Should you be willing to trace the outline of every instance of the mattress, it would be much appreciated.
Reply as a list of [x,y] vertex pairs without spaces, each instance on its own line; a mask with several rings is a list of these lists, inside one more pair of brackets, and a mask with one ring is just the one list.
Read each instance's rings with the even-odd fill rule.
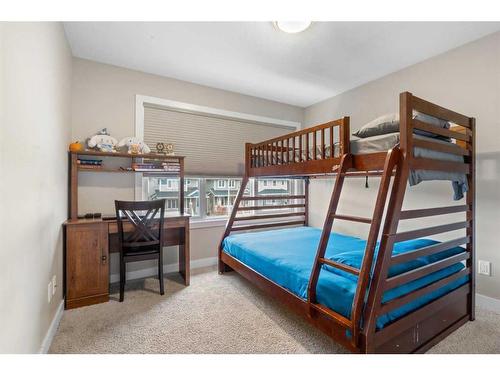
[[[230,235],[224,240],[223,251],[237,259],[255,271],[291,292],[303,300],[307,300],[307,287],[321,233],[320,229],[309,227],[297,227],[284,229]],[[317,286],[317,301],[349,319],[357,283],[357,276],[334,268],[323,266]],[[332,232],[328,245],[325,257],[358,268],[360,267],[366,244],[365,240]],[[434,291],[379,317],[376,324],[379,329],[395,320],[453,290],[467,282],[469,276],[464,276]],[[463,263],[458,263],[426,276],[385,292],[383,296],[384,303],[455,273],[464,268]],[[462,247],[457,247],[428,257],[422,257],[412,261],[394,266],[389,271],[390,277],[407,271],[465,251]],[[396,243],[392,254],[408,252],[438,242],[430,239],[420,239]]]
[[364,138],[360,138],[353,135],[351,136],[350,149],[352,154],[364,154],[380,152],[385,152],[391,149],[399,143],[399,133],[390,133],[386,134]]
[[[350,148],[352,154],[364,154],[380,152],[385,152],[391,149],[400,142],[400,132],[393,132],[380,135],[363,138],[357,137],[353,135],[351,137]],[[414,134],[412,138],[433,142],[440,143],[448,145],[453,144],[448,141],[443,140],[439,138],[425,136]],[[456,159],[455,155],[447,153],[437,152],[439,155],[439,159],[445,160],[447,158],[452,161]],[[415,150],[423,150],[423,149],[415,147]],[[457,149],[460,146],[456,145]]]

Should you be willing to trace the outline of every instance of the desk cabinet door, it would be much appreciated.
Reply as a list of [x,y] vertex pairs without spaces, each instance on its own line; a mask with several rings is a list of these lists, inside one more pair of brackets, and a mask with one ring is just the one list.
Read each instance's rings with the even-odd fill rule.
[[71,225],[67,227],[66,266],[66,298],[70,300],[96,296],[108,295],[109,291],[109,261],[108,246],[107,223],[91,223],[85,224]]

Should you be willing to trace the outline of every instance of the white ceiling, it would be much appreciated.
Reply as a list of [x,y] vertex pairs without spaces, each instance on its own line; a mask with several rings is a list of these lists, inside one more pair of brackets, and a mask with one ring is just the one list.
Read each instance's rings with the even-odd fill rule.
[[480,23],[438,22],[434,23],[366,22],[316,22],[305,32],[297,34],[286,34],[275,29],[271,22],[148,22],[144,23],[126,22],[69,22],[64,25],[74,56],[254,96],[305,107],[340,93],[496,31],[500,30],[500,23]]

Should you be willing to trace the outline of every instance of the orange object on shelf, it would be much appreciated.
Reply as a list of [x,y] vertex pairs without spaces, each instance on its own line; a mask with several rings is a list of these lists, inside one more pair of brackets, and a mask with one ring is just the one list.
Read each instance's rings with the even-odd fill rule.
[[70,142],[69,149],[70,151],[75,152],[83,151],[83,145],[79,142],[72,142],[71,144]]

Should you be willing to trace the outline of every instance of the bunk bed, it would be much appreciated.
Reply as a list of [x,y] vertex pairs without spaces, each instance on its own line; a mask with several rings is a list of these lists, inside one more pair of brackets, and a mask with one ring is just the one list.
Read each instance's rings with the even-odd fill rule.
[[[400,96],[398,132],[383,141],[351,139],[348,117],[305,129],[245,147],[245,174],[231,214],[219,246],[219,273],[234,270],[300,315],[351,351],[363,353],[403,353],[424,352],[469,320],[474,320],[475,308],[474,245],[475,191],[475,119],[463,115],[404,92]],[[412,193],[406,182],[440,179],[451,180],[465,178],[465,200],[464,204],[406,210],[403,206],[405,195]],[[376,175],[381,178],[373,211],[371,217],[358,217],[336,212],[345,178]],[[308,226],[309,178],[323,175],[336,179],[322,230]],[[245,194],[250,178],[286,177],[305,178],[304,193],[286,196],[250,196]],[[345,220],[370,225],[367,240],[332,232],[333,220]],[[407,231],[398,231],[398,222],[413,219],[439,220],[450,214],[463,217],[460,221]],[[451,128],[435,127],[430,118],[453,124]],[[426,237],[445,234],[452,238],[441,242]],[[284,212],[268,209],[290,209]],[[279,203],[266,205],[274,199]]]

